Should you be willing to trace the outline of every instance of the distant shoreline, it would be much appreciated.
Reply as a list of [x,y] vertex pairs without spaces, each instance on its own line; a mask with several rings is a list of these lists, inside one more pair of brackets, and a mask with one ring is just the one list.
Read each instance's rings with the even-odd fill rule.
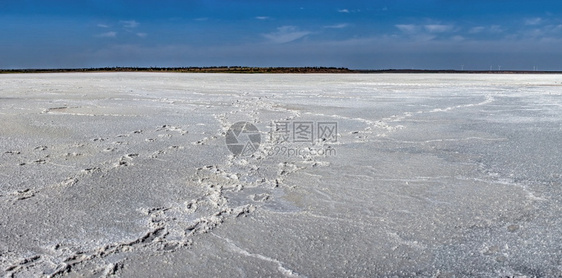
[[249,74],[272,73],[284,73],[288,74],[295,73],[361,73],[367,74],[386,73],[436,73],[465,74],[562,74],[562,71],[536,71],[514,70],[430,70],[398,69],[368,70],[329,67],[236,67],[238,66],[230,67],[225,66],[223,67],[171,67],[167,68],[153,67],[116,67],[94,68],[47,69],[0,69],[0,74],[29,73],[67,73],[90,72],[158,72],[181,73],[240,73]]

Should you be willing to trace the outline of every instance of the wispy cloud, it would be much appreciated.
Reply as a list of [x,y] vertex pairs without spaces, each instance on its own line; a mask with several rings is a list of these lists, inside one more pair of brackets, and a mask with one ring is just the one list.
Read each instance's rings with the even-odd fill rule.
[[141,38],[145,38],[147,35],[147,33],[136,33],[137,36]]
[[123,20],[119,22],[121,23],[124,28],[131,29],[138,27],[140,24],[140,23],[134,20]]
[[558,24],[560,25],[550,25],[542,26],[520,31],[518,35],[523,38],[531,38],[537,40],[551,39],[555,39],[560,38],[560,36],[562,32],[562,24]]
[[502,27],[499,25],[492,25],[491,27],[490,25],[489,31],[493,33],[500,33],[504,31]]
[[473,27],[469,29],[469,33],[472,34],[477,34],[482,32],[485,31],[486,27],[480,26],[475,26],[477,27]]
[[97,27],[104,28],[108,28],[111,26],[104,24],[97,24]]
[[425,30],[431,33],[442,33],[451,31],[454,29],[454,25],[450,25],[434,24],[424,25]]
[[284,26],[277,28],[277,31],[262,35],[266,38],[271,42],[276,43],[286,43],[297,40],[306,36],[310,34],[312,32],[304,31],[300,31],[297,27],[293,26]]
[[359,9],[338,9],[337,11],[340,13],[358,13],[362,11]]
[[113,38],[117,36],[117,32],[113,32],[114,31],[110,32],[102,33],[94,36],[97,36],[95,37],[104,38]]
[[543,21],[543,19],[539,17],[535,17],[537,18],[529,18],[525,19],[525,25],[538,25],[542,23]]
[[262,20],[266,20],[270,18],[267,16],[256,16],[255,19]]
[[398,38],[408,38],[408,40],[418,42],[426,42],[438,39],[441,40],[446,40],[459,41],[464,40],[464,37],[457,35],[459,28],[452,24],[399,24],[394,26],[402,32],[402,35],[398,34],[393,35],[393,37]]
[[560,24],[552,27],[554,28],[552,30],[555,32],[561,32],[562,30],[562,24]]
[[324,26],[324,28],[340,29],[345,28],[349,26],[349,24],[345,23],[341,23],[343,24],[339,24]]
[[439,24],[427,24],[423,25],[411,24],[399,24],[394,26],[399,29],[401,31],[408,34],[418,34],[429,33],[434,34],[450,32],[455,31],[455,26],[453,25]]
[[478,26],[470,28],[468,31],[469,34],[478,34],[486,32],[489,33],[501,33],[503,32],[503,28],[499,25],[493,25],[489,26]]
[[459,35],[454,35],[456,36],[451,37],[451,40],[457,42],[464,41],[465,39],[464,37]]
[[394,26],[399,29],[401,31],[407,33],[416,33],[414,32],[418,31],[418,26],[413,24],[399,24]]

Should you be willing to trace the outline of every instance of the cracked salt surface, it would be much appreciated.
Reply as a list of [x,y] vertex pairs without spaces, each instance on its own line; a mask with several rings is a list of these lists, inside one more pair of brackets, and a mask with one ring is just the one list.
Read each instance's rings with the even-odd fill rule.
[[[345,75],[276,75],[113,73],[0,75],[0,235],[0,275],[10,277],[142,277],[205,276],[212,277],[283,276],[287,277],[374,276],[409,277],[501,276],[562,277],[561,165],[562,106],[557,75],[443,75],[439,74]],[[258,127],[266,139],[272,121],[338,122],[338,141],[286,146],[334,148],[338,155],[305,154],[290,156],[267,153],[277,145],[264,140],[259,151],[248,157],[232,156],[224,143],[225,134],[233,123],[246,120]]]

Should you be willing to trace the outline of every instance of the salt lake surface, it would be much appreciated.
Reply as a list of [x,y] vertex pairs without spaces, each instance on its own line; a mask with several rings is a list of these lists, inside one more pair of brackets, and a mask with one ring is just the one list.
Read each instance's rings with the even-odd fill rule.
[[[0,275],[11,277],[109,277],[185,277],[189,276],[230,277],[277,276],[296,277],[412,277],[496,277],[501,276],[562,277],[562,75],[365,74],[269,74],[67,73],[63,74],[0,74]],[[235,132],[235,138],[254,146],[235,156],[227,146],[230,126],[243,121],[259,130],[251,135]]]

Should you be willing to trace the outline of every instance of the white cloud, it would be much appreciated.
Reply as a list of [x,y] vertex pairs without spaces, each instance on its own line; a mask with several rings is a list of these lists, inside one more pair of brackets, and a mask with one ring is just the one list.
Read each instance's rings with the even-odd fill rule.
[[454,27],[453,25],[432,24],[431,24],[430,25],[426,25],[424,26],[425,30],[431,33],[440,33],[452,31]]
[[267,16],[256,16],[255,19],[262,20],[266,20],[270,18]]
[[487,28],[482,26],[476,26],[478,27],[474,27],[469,30],[469,33],[473,34],[477,34],[482,32]]
[[300,31],[297,27],[293,26],[284,26],[277,28],[277,30],[278,31],[262,35],[270,41],[276,43],[286,43],[300,39],[311,33],[312,32],[304,31]]
[[545,31],[541,29],[536,28],[529,31],[525,32],[525,35],[529,37],[534,38],[542,37],[545,33]]
[[340,29],[345,28],[349,26],[349,24],[345,23],[341,23],[343,24],[339,24],[324,26],[324,28]]
[[462,36],[458,35],[451,37],[451,40],[457,42],[463,41],[466,39]]
[[396,29],[397,28],[401,31],[407,33],[413,33],[417,31],[418,30],[418,26],[411,24],[398,24],[400,25],[395,25]]
[[104,24],[97,24],[97,27],[104,28],[108,28],[111,26]]
[[504,31],[500,25],[492,25],[490,26],[478,26],[471,28],[470,28],[468,32],[471,34],[477,34],[485,32],[492,33],[500,33]]
[[130,29],[138,27],[140,23],[134,20],[128,20],[126,21],[120,21],[124,28]]
[[103,38],[112,38],[116,37],[117,33],[112,31],[112,32],[101,33],[101,34],[96,35],[96,37]]
[[415,35],[411,37],[411,40],[415,42],[426,42],[431,41],[437,38],[437,36],[431,34],[423,33],[421,34]]
[[137,36],[141,38],[144,38],[148,35],[145,33],[136,33]]
[[560,25],[555,25],[537,26],[534,28],[524,30],[520,32],[519,33],[520,37],[524,38],[541,39],[556,38],[560,38],[560,34],[562,31],[562,24],[558,24]]
[[359,13],[362,11],[359,9],[338,9],[340,10],[336,10],[340,13]]
[[543,19],[539,17],[535,17],[537,18],[529,18],[525,20],[525,25],[538,25],[542,23],[543,21]]
[[500,25],[492,25],[489,30],[491,31],[489,32],[496,33],[500,33],[504,31]]
[[394,26],[402,32],[411,36],[417,36],[427,38],[434,38],[436,34],[441,33],[451,32],[455,31],[455,25],[433,24],[420,25],[412,24],[399,24]]
[[416,24],[399,24],[394,26],[404,34],[402,36],[398,34],[394,36],[396,39],[401,38],[406,38],[411,41],[416,42],[427,42],[432,41],[438,39],[443,40],[443,39],[447,40],[460,41],[466,38],[459,36],[450,37],[442,36],[446,33],[451,33],[456,32],[457,28],[453,25],[435,24],[418,25]]

